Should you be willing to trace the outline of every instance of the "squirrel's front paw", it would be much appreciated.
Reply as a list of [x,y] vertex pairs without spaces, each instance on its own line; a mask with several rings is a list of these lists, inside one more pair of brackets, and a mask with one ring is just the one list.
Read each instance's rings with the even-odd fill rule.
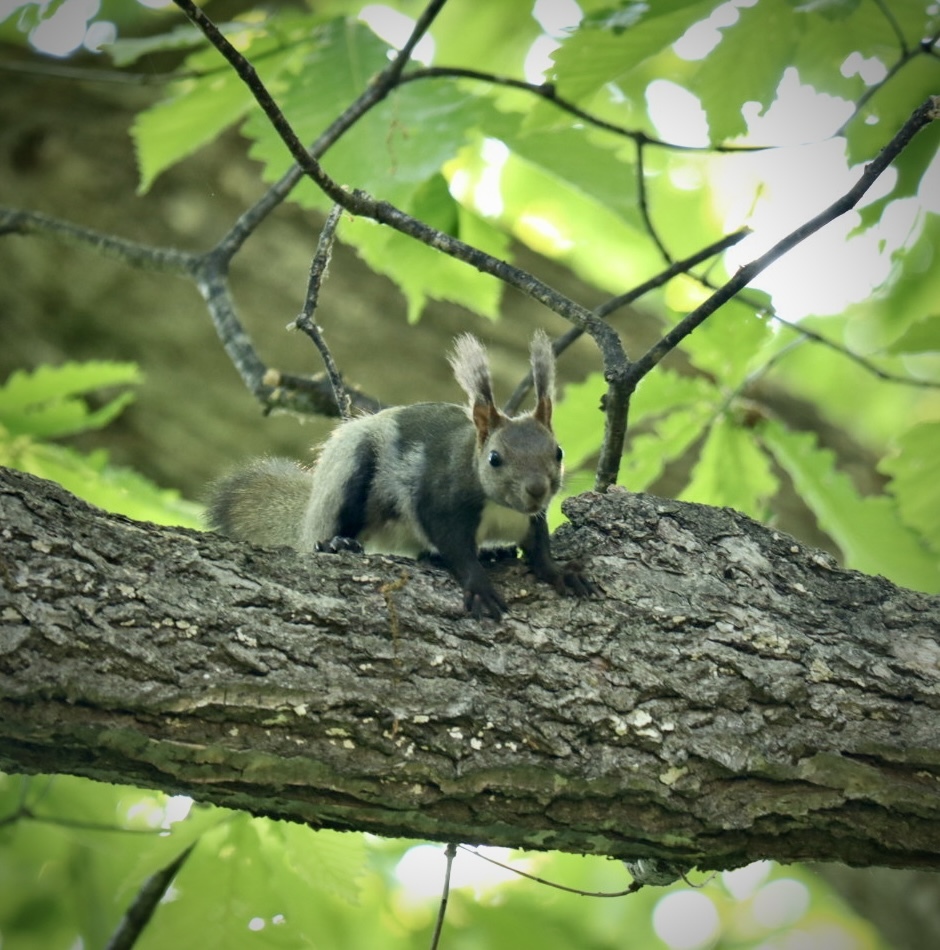
[[508,608],[503,598],[492,585],[475,585],[464,590],[464,602],[465,608],[475,619],[479,620],[487,616],[499,621]]
[[573,595],[579,597],[587,597],[601,592],[599,586],[593,582],[583,574],[581,564],[576,561],[571,561],[562,566],[553,565],[553,570],[541,574],[541,578],[554,587],[557,592],[563,596]]
[[361,554],[364,553],[364,547],[357,539],[341,536],[335,536],[328,540],[316,542],[314,550],[321,553],[329,553],[333,554],[343,552],[348,552]]

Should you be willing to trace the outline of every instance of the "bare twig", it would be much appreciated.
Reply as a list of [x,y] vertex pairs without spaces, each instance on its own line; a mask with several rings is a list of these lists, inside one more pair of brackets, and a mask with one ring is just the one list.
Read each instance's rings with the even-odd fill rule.
[[852,112],[834,135],[844,137],[849,126],[858,116],[870,100],[904,68],[912,61],[922,55],[930,55],[933,48],[940,39],[940,30],[913,48],[909,47],[897,22],[889,8],[881,0],[877,0],[877,5],[887,20],[898,40],[901,53],[897,60],[889,67],[881,80],[868,87],[855,103]]
[[649,201],[644,163],[644,143],[638,142],[636,148],[636,171],[638,207],[648,235],[659,251],[662,258],[667,265],[671,265],[675,260],[660,237],[658,231],[653,223],[649,207]]
[[449,899],[451,870],[458,845],[449,842],[445,849],[446,867],[439,909],[429,950],[437,950],[439,943]]
[[497,278],[536,300],[588,333],[601,351],[608,388],[608,410],[601,452],[601,469],[607,476],[612,470],[615,479],[623,447],[625,420],[615,418],[615,413],[626,406],[629,394],[625,389],[629,364],[617,332],[589,310],[526,272],[416,219],[387,202],[378,200],[362,191],[348,191],[329,176],[304,146],[250,62],[235,49],[203,11],[190,0],[173,0],[229,63],[246,85],[299,166],[331,199],[351,213],[373,219]]
[[881,13],[887,21],[898,42],[899,47],[904,55],[909,54],[909,48],[905,37],[896,18],[884,0],[873,0],[875,6],[879,9]]
[[919,388],[935,389],[940,388],[940,381],[922,379],[890,372],[880,367],[870,359],[854,352],[844,345],[827,337],[815,330],[780,317],[777,313],[770,314],[777,322],[798,334],[804,339],[821,345],[854,362],[870,374],[883,381]]
[[373,219],[497,278],[542,303],[554,312],[586,330],[598,344],[604,358],[605,370],[608,375],[623,374],[625,367],[625,357],[617,334],[585,308],[528,273],[421,222],[387,202],[378,200],[361,190],[348,191],[328,175],[319,163],[307,150],[250,63],[237,51],[200,8],[190,0],[173,0],[176,4],[204,33],[216,49],[223,55],[250,90],[299,166],[332,200],[353,214]]
[[381,81],[389,86],[397,84],[417,45],[426,33],[448,0],[431,0],[417,19],[410,35],[391,64],[383,73]]
[[329,265],[336,228],[342,210],[339,205],[334,205],[321,232],[317,249],[312,262],[305,300],[302,311],[290,326],[302,330],[314,343],[322,357],[330,382],[341,419],[346,420],[352,418],[351,402],[340,373],[319,327],[313,318],[315,314],[321,286]]
[[827,224],[853,208],[897,156],[903,151],[918,132],[940,116],[940,96],[932,96],[916,109],[904,125],[876,157],[865,168],[857,182],[849,191],[807,222],[792,231],[761,256],[744,266],[701,305],[689,314],[639,359],[632,364],[628,372],[628,381],[632,388],[673,349],[721,306],[733,297],[759,274],[784,254]]
[[186,71],[158,73],[131,72],[119,69],[81,66],[70,66],[54,62],[46,57],[41,61],[3,59],[0,63],[0,72],[10,72],[61,80],[124,85],[160,85],[178,81],[183,78],[197,78],[207,74]]
[[[323,131],[306,151],[312,157],[321,158],[334,143],[369,111],[385,99],[400,82],[402,72],[409,62],[411,54],[447,0],[432,0],[419,17],[407,41],[388,66],[374,79],[357,99],[352,103]],[[304,176],[305,170],[301,164],[294,164],[251,208],[247,209],[217,247],[220,252],[233,256],[264,218],[284,200]]]
[[[689,257],[675,262],[665,269],[632,289],[607,301],[596,308],[593,313],[600,318],[605,319],[620,309],[631,304],[649,292],[665,284],[674,277],[680,274],[689,272],[692,268],[736,244],[752,232],[747,228],[743,228],[707,246]],[[531,370],[519,384],[504,407],[504,411],[510,414],[516,412],[532,386]],[[553,350],[556,356],[560,355],[583,335],[584,331],[575,326],[557,338],[553,343]]]
[[401,76],[400,85],[419,80],[442,78],[453,78],[474,80],[493,85],[522,90],[553,104],[561,110],[594,127],[634,141],[639,146],[652,146],[679,152],[707,152],[732,153],[762,151],[774,147],[757,145],[733,145],[713,144],[701,146],[684,145],[667,141],[650,135],[642,130],[629,128],[600,118],[582,109],[572,102],[559,96],[553,83],[535,84],[514,78],[469,68],[443,66],[418,68]]
[[559,884],[526,872],[501,862],[465,845],[459,845],[460,849],[494,865],[524,878],[555,889],[587,897],[608,898],[616,898],[630,895],[639,890],[644,885],[635,881],[631,883],[629,887],[623,890],[615,892],[591,892]]
[[134,267],[186,277],[192,277],[198,267],[199,257],[177,249],[145,245],[99,232],[42,213],[5,208],[0,208],[0,237],[7,234],[30,235],[40,234],[54,238],[63,244],[88,248],[105,257],[115,259]]

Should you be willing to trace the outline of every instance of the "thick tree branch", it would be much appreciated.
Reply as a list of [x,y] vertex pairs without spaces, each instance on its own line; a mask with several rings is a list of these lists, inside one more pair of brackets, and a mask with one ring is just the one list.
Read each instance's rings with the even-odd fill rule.
[[827,859],[853,864],[940,868],[940,600],[834,566],[829,558],[732,512],[620,492],[583,496],[567,505],[572,523],[554,539],[558,556],[581,556],[606,593],[594,600],[562,599],[513,564],[497,570],[512,611],[502,623],[468,619],[453,581],[441,570],[401,559],[256,550],[210,535],[143,525],[90,508],[50,482],[0,469],[0,767],[8,771],[60,771],[192,794],[199,799],[312,824],[395,835],[661,859],[705,867],[729,867],[763,856],[780,860]]

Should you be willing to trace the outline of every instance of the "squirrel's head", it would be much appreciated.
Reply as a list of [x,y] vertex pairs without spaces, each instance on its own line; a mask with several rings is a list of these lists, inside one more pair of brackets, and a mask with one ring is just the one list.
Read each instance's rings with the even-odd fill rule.
[[475,337],[467,333],[457,339],[451,362],[456,379],[469,397],[470,415],[476,430],[476,463],[480,482],[487,499],[531,516],[545,509],[560,487],[563,470],[563,453],[552,431],[551,421],[554,392],[554,356],[550,340],[543,331],[537,331],[531,345],[531,365],[536,398],[535,410],[518,416],[508,416],[496,408],[486,350]]

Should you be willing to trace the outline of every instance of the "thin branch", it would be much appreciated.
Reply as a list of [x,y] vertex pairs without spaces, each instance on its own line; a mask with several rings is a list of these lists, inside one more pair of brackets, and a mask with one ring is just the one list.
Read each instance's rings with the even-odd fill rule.
[[331,256],[335,232],[342,210],[339,205],[334,205],[321,232],[317,250],[312,261],[304,305],[302,311],[289,327],[298,329],[305,333],[314,343],[321,355],[329,378],[340,417],[345,421],[352,417],[351,402],[340,373],[321,331],[313,318],[316,311],[321,285],[328,269]]
[[632,882],[627,889],[615,892],[590,892],[560,884],[526,872],[501,862],[465,845],[459,845],[460,849],[502,869],[509,871],[521,877],[552,888],[581,896],[601,898],[617,898],[630,895],[639,890],[644,885],[636,881]]
[[933,47],[940,39],[940,31],[935,32],[931,37],[925,39],[917,46],[912,49],[908,47],[899,27],[887,7],[879,2],[879,8],[888,20],[898,37],[901,54],[895,63],[888,68],[882,79],[868,88],[864,92],[854,104],[853,111],[836,132],[834,136],[845,136],[849,126],[857,117],[870,100],[906,66],[920,55],[929,55]]
[[260,358],[250,337],[236,314],[224,262],[217,262],[211,257],[203,261],[195,277],[197,287],[205,302],[214,326],[225,351],[249,392],[264,405],[272,385],[266,378],[268,369]]
[[542,282],[532,275],[416,219],[387,202],[378,200],[361,190],[349,191],[330,177],[315,158],[308,152],[250,63],[235,49],[201,9],[190,0],[174,0],[177,6],[202,30],[213,45],[223,55],[250,90],[297,163],[325,194],[352,214],[370,218],[464,262],[514,287],[585,330],[595,339],[604,357],[607,373],[623,372],[625,359],[618,336],[587,309]]
[[631,304],[650,291],[663,285],[676,276],[690,271],[694,267],[713,257],[735,245],[752,233],[750,227],[743,227],[711,244],[686,258],[675,262],[661,272],[627,292],[612,298],[595,309],[596,316],[606,318],[615,311]]
[[882,381],[896,383],[919,388],[936,389],[940,388],[940,381],[920,379],[909,376],[905,376],[885,370],[868,358],[854,352],[842,344],[828,338],[817,331],[781,317],[775,313],[769,314],[774,320],[808,340],[826,347],[854,362],[868,372]]
[[[692,268],[738,243],[752,232],[745,227],[716,241],[687,258],[675,262],[665,269],[632,289],[605,302],[594,309],[594,314],[600,318],[605,319],[618,310],[631,304],[649,292],[665,284],[674,277],[680,274],[689,272]],[[509,414],[515,413],[532,387],[532,377],[531,370],[519,384],[504,407],[504,411]],[[574,327],[557,338],[553,343],[553,350],[556,356],[560,355],[585,333],[581,328]]]
[[[332,145],[369,111],[385,99],[400,82],[402,72],[409,62],[411,54],[447,0],[432,0],[418,19],[407,41],[388,66],[372,81],[364,92],[352,103],[323,131],[305,152],[310,156],[319,160]],[[303,164],[297,163],[295,154],[295,164],[250,208],[245,211],[215,249],[231,258],[266,216],[282,202],[305,175]]]
[[105,950],[131,950],[155,912],[167,890],[198,843],[194,842],[167,866],[150,877],[143,885],[107,944]]
[[[264,384],[271,388],[265,395],[263,402],[265,414],[277,411],[285,411],[306,415],[317,415],[329,417],[339,417],[339,411],[330,379],[326,373],[304,376],[287,373],[274,369],[268,369],[264,377]],[[383,403],[356,387],[344,382],[344,386],[354,411],[372,414],[386,407]]]
[[903,55],[909,54],[909,48],[905,37],[898,21],[884,0],[873,0],[874,4],[879,10],[886,20],[894,33]]
[[[204,256],[175,249],[146,245],[105,234],[45,214],[0,207],[0,236],[12,235],[49,237],[66,245],[87,249],[141,270],[170,274],[192,280],[205,300],[210,317],[226,352],[250,393],[260,402],[266,413],[279,410],[308,414],[337,415],[332,389],[323,380],[292,375],[268,368],[260,358],[252,341],[237,315],[227,276],[227,254],[214,249]],[[377,411],[382,405],[369,395],[354,389],[349,394],[354,408],[369,412]]]
[[626,380],[609,381],[607,391],[602,400],[606,423],[594,481],[594,491],[603,492],[616,483],[626,438],[627,424],[630,400],[634,387]]
[[[744,292],[737,295],[737,299],[761,314],[786,327],[807,341],[817,343],[850,360],[877,378],[883,381],[920,388],[932,389],[940,388],[940,381],[926,380],[888,371],[880,367],[872,360],[853,351],[843,344],[799,323],[784,318],[768,303],[758,302]],[[719,285],[704,277],[691,274],[702,286],[712,290],[717,290]]]
[[449,842],[445,849],[446,867],[439,909],[429,950],[437,950],[439,943],[449,899],[450,885],[452,867],[458,845]]
[[68,66],[45,59],[38,62],[25,60],[21,61],[0,60],[0,71],[42,76],[42,77],[62,80],[129,85],[159,85],[177,81],[180,79],[202,77],[203,73],[190,72],[148,73],[135,73],[112,68]]
[[734,145],[712,144],[701,146],[685,145],[671,142],[651,136],[642,130],[629,128],[600,118],[582,109],[570,101],[558,95],[556,88],[552,83],[535,84],[522,80],[474,69],[442,66],[414,69],[401,77],[400,85],[419,80],[442,78],[468,79],[525,91],[555,105],[560,109],[594,127],[634,141],[640,146],[652,146],[680,152],[707,152],[730,153],[762,151],[775,147],[758,145]]
[[48,235],[66,245],[89,248],[102,256],[118,260],[136,268],[172,274],[185,277],[192,277],[198,266],[199,256],[176,249],[151,246],[101,233],[42,213],[0,207],[0,237],[7,234],[28,235]]
[[667,265],[671,265],[675,260],[660,237],[651,217],[644,165],[644,144],[637,141],[636,152],[636,165],[637,195],[638,205],[647,233],[659,251],[662,258]]
[[410,35],[394,59],[391,65],[382,74],[381,81],[389,86],[398,84],[404,69],[410,60],[415,48],[427,32],[431,25],[445,5],[448,0],[431,0],[417,19]]
[[784,254],[829,223],[854,207],[867,191],[920,130],[940,116],[940,96],[932,96],[916,109],[904,125],[875,159],[868,164],[857,182],[848,192],[810,220],[792,231],[761,256],[744,266],[701,305],[689,314],[638,360],[633,363],[628,372],[628,380],[633,387],[672,350],[719,308],[753,280],[758,275]]
[[623,390],[630,365],[617,333],[589,310],[526,272],[418,220],[385,201],[379,201],[362,191],[348,191],[329,176],[315,158],[308,152],[251,64],[233,47],[201,9],[190,0],[174,0],[230,64],[249,89],[299,166],[332,200],[354,214],[370,218],[466,263],[514,287],[589,333],[601,351],[608,388],[608,411],[601,453],[606,472],[618,470],[623,446],[623,421],[613,417],[618,407],[625,407],[629,394]]

